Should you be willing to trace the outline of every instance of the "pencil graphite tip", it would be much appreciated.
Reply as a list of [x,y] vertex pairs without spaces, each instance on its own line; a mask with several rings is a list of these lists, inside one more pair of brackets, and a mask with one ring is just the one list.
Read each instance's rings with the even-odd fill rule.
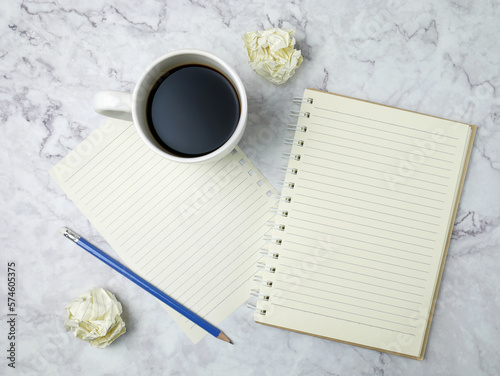
[[233,344],[233,342],[221,331],[219,335],[216,337],[221,340],[222,340],[231,344]]

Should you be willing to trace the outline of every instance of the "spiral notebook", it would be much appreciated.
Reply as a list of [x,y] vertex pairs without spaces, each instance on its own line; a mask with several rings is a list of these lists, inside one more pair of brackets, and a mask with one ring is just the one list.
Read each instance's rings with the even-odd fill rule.
[[316,90],[307,89],[302,97],[294,99],[301,107],[291,113],[299,119],[290,127],[295,133],[285,142],[292,145],[284,185],[272,235],[267,238],[268,246],[261,252],[265,255],[258,264],[260,271],[254,280],[258,285],[251,293],[256,299],[254,319],[259,323],[421,360],[423,358],[440,281],[473,142],[476,127],[469,125]]
[[[231,154],[217,161],[200,164],[182,164],[168,161],[150,149],[142,140],[131,122],[109,120],[73,150],[50,171],[51,175],[117,253],[133,271],[216,326],[247,300],[252,278],[259,256],[254,250],[264,244],[263,236],[270,230],[264,225],[274,216],[268,209],[277,201],[270,196],[276,191],[238,147]],[[164,307],[195,344],[206,335],[205,331],[163,303]]]

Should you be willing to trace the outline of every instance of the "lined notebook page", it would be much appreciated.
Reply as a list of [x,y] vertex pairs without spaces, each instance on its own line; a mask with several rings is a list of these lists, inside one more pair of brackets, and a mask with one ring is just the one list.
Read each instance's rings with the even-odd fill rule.
[[300,117],[297,124],[308,128],[305,132],[296,131],[294,138],[303,142],[303,146],[294,145],[291,152],[300,156],[300,160],[291,160],[286,180],[294,183],[294,188],[283,188],[283,197],[290,197],[291,202],[281,202],[279,208],[288,212],[288,217],[277,216],[276,222],[285,226],[283,231],[275,231],[273,237],[281,240],[281,245],[271,245],[271,251],[279,254],[278,260],[270,259],[267,265],[276,268],[275,274],[265,272],[262,278],[273,281],[272,287],[262,288],[262,293],[270,296],[269,302],[260,302],[258,307],[267,311],[265,315],[255,314],[256,321],[267,324],[415,357],[421,356],[433,299],[451,227],[471,136],[471,126],[318,91],[306,90],[304,97],[312,98],[314,103],[303,103],[301,111],[310,113],[309,118]]
[[[67,194],[132,270],[199,315],[216,325],[247,300],[250,283],[259,256],[257,252],[267,228],[264,224],[272,218],[269,209],[275,202],[267,194],[272,187],[239,149],[220,161],[204,164],[181,164],[168,161],[148,148],[137,133],[132,123],[113,120],[107,122],[53,168],[50,173]],[[207,333],[165,305],[169,312],[195,343]]]

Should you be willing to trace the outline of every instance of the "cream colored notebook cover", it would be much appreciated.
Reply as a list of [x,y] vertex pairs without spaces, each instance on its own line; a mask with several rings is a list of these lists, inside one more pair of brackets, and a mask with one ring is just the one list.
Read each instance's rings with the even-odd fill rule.
[[[171,162],[157,154],[146,146],[130,122],[109,120],[79,145],[51,170],[50,174],[131,269],[175,299],[216,326],[247,300],[255,265],[259,256],[256,251],[263,243],[262,238],[268,229],[264,224],[273,217],[268,208],[276,202],[268,194],[274,189],[238,148],[221,160],[204,164],[182,164]],[[198,342],[207,333],[164,304],[164,306],[194,342]]]
[[418,359],[423,357],[433,311],[475,131],[473,126],[310,89],[305,91],[294,136],[288,142],[293,145],[274,232],[268,247],[268,256],[264,270],[257,278],[260,284],[255,320],[260,323]]

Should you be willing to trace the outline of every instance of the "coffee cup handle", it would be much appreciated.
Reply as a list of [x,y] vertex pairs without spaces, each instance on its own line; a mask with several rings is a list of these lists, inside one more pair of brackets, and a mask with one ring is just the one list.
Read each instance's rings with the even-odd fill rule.
[[93,100],[94,108],[96,112],[102,115],[116,119],[132,121],[132,94],[126,92],[116,91],[100,91],[95,94]]

